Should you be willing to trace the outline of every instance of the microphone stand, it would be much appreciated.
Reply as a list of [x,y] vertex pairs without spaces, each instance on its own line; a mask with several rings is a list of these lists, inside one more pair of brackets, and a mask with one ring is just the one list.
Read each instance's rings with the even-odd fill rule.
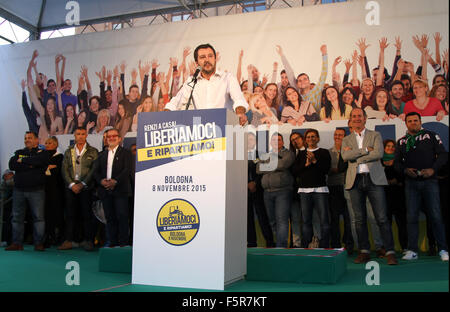
[[196,84],[197,82],[197,77],[193,77],[192,81],[189,83],[187,84],[192,88],[191,91],[190,96],[186,105],[186,110],[188,110],[191,103],[192,102],[194,106],[194,109],[197,109],[193,96],[193,92]]

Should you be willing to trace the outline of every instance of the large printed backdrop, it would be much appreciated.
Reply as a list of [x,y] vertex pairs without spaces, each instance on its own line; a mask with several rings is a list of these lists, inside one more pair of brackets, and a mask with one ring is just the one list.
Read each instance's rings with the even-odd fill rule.
[[[23,146],[23,134],[28,128],[21,106],[21,93],[20,80],[26,78],[26,69],[34,49],[39,50],[38,70],[55,79],[54,55],[61,53],[67,57],[65,76],[73,81],[72,91],[76,92],[78,75],[82,64],[87,65],[94,94],[98,94],[98,80],[94,73],[104,65],[110,70],[122,60],[127,62],[126,90],[131,80],[130,73],[132,68],[137,68],[138,60],[149,61],[155,58],[159,60],[161,71],[167,71],[170,57],[176,57],[181,61],[183,48],[189,46],[193,49],[199,44],[209,42],[220,52],[219,69],[236,72],[239,50],[244,49],[242,69],[245,76],[247,64],[254,64],[262,74],[271,74],[274,61],[278,62],[281,71],[281,61],[275,49],[275,45],[281,45],[296,74],[307,72],[314,82],[320,75],[321,62],[320,45],[328,44],[329,72],[326,82],[331,83],[331,64],[338,55],[348,59],[356,47],[355,42],[363,36],[371,44],[366,53],[372,69],[378,62],[378,40],[385,35],[391,43],[386,52],[386,67],[391,73],[395,50],[392,43],[397,35],[403,40],[402,57],[416,64],[420,64],[420,55],[410,39],[415,34],[427,34],[431,37],[438,30],[443,38],[441,49],[448,46],[448,10],[449,4],[447,0],[395,0],[379,0],[380,10],[380,25],[366,25],[366,16],[370,11],[365,9],[367,1],[359,1],[344,3],[273,10],[228,16],[224,16],[105,32],[79,35],[71,37],[37,41],[0,47],[0,85],[1,99],[0,122],[0,170],[4,170],[13,151]],[[343,75],[345,65],[339,65],[338,70]],[[434,45],[431,39],[429,45],[434,54]],[[434,71],[430,66],[428,72],[431,78]]]

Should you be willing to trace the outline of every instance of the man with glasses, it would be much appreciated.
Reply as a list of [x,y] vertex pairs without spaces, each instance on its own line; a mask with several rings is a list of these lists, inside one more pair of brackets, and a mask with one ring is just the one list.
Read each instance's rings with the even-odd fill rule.
[[131,159],[131,155],[130,151],[120,146],[122,139],[117,129],[109,129],[106,135],[108,148],[101,152],[96,162],[94,177],[98,185],[98,195],[102,201],[106,219],[106,225],[109,238],[109,247],[113,247],[117,246],[124,247],[129,245],[129,220],[128,197],[131,193],[130,173]]
[[65,214],[66,226],[65,240],[63,244],[57,248],[60,250],[67,250],[73,248],[75,222],[77,212],[81,211],[83,221],[84,235],[84,249],[88,251],[92,251],[94,247],[95,229],[94,223],[95,219],[91,207],[91,194],[94,184],[93,175],[95,167],[95,161],[98,155],[98,150],[90,145],[86,141],[88,134],[85,128],[79,127],[74,131],[75,143],[66,150],[62,166],[62,172],[63,178],[67,186],[66,193],[66,210]]

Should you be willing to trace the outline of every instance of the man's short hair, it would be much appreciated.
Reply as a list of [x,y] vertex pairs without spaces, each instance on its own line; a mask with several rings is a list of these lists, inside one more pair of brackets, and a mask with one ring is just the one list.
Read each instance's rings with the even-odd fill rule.
[[396,80],[392,82],[391,87],[391,92],[393,88],[395,85],[401,85],[403,89],[405,88],[403,82],[399,80]]
[[130,93],[132,88],[137,88],[139,91],[139,89],[138,85],[134,84],[133,84],[129,87],[129,91]]
[[74,133],[78,130],[84,131],[88,131],[87,130],[86,128],[82,126],[78,126],[77,128],[76,126]]
[[318,130],[311,128],[307,130],[306,130],[304,134],[304,138],[306,139],[306,136],[310,133],[312,132],[316,134],[316,135],[320,140],[320,136]]
[[345,128],[337,127],[335,130],[335,132],[339,130],[339,131],[343,131],[345,135],[346,133],[346,129]]
[[114,128],[109,128],[111,129],[107,129],[105,132],[106,134],[110,132],[111,131],[116,131],[119,137],[121,138],[120,131],[118,129]]
[[411,77],[410,76],[406,74],[402,74],[400,78],[400,80],[409,80],[411,83]]
[[101,98],[99,96],[95,95],[96,96],[91,96],[93,97],[89,98],[89,106],[91,105],[93,98],[94,100],[95,98],[100,106]]
[[354,107],[351,111],[350,116],[352,116],[354,110],[360,110],[362,111],[365,118],[367,119],[367,114],[365,110],[360,107]]
[[47,86],[48,88],[49,84],[53,82],[53,84],[54,82],[56,86],[56,84],[55,80],[51,79],[50,78],[47,82]]
[[32,131],[26,131],[25,136],[27,134],[31,134],[36,138],[38,138],[38,134],[36,132]]
[[286,70],[284,68],[282,71],[281,69],[280,75],[285,74],[286,74]]
[[300,73],[297,77],[297,81],[301,76],[306,76],[309,80],[309,76],[305,73]]
[[406,119],[410,116],[418,116],[420,121],[421,121],[421,116],[418,112],[412,111],[414,112],[408,112],[410,113],[406,114],[405,119],[405,123],[406,121]]
[[196,47],[196,49],[194,51],[194,59],[196,63],[198,60],[198,50],[203,49],[208,49],[208,48],[212,49],[213,52],[215,57],[216,57],[216,52],[214,48],[209,43],[205,44],[202,44]]

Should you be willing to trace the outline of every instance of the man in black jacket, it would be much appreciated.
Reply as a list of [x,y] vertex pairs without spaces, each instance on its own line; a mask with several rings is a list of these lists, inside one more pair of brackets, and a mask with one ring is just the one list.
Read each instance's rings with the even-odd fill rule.
[[119,145],[122,139],[117,129],[109,129],[106,135],[108,148],[101,152],[97,160],[97,166],[94,175],[96,180],[99,185],[98,190],[98,196],[102,201],[107,223],[106,224],[110,242],[110,248],[119,245],[121,248],[129,244],[129,222],[128,197],[131,192],[130,173],[131,156],[130,152]]
[[24,228],[24,221],[27,204],[27,202],[32,212],[34,227],[33,234],[35,250],[40,251],[45,251],[43,243],[45,228],[44,213],[45,191],[45,172],[47,168],[49,160],[49,155],[46,151],[38,149],[39,138],[36,133],[29,131],[25,133],[25,148],[16,151],[9,161],[9,169],[15,171],[13,196],[12,221],[13,237],[12,244],[4,250],[10,251],[23,250]]
[[427,215],[431,218],[433,226],[433,232],[437,242],[440,257],[444,262],[449,260],[447,245],[440,207],[439,187],[436,174],[441,167],[446,163],[448,156],[446,151],[440,138],[436,133],[422,128],[421,117],[417,112],[410,112],[405,117],[405,122],[408,130],[406,135],[398,140],[396,149],[394,165],[398,172],[405,174],[405,189],[407,212],[408,250],[402,259],[407,260],[414,260],[418,258],[418,236],[419,232],[418,223],[420,208],[423,198],[427,211]]

